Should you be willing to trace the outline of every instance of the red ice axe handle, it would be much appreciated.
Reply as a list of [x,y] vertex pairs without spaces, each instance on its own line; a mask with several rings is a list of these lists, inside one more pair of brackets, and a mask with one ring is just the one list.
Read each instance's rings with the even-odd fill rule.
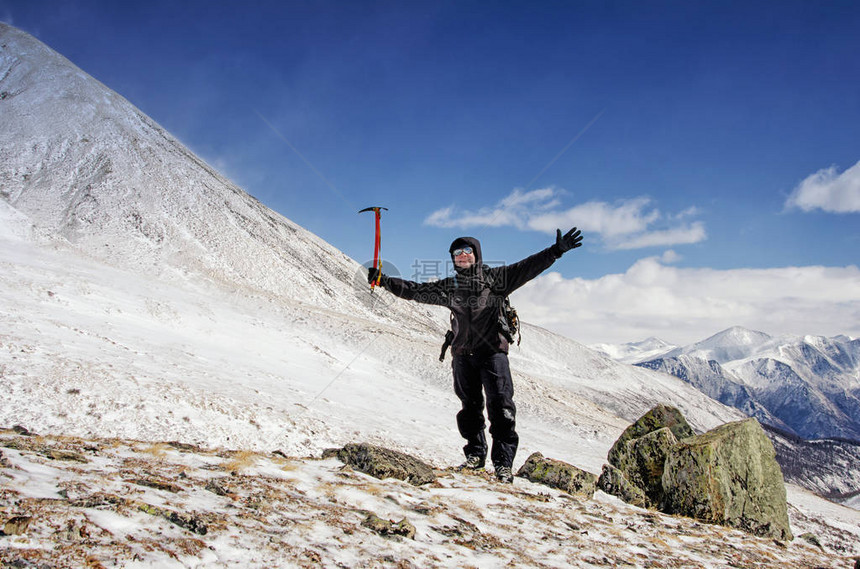
[[370,283],[371,290],[381,282],[381,261],[380,257],[381,243],[381,210],[387,210],[387,208],[381,207],[370,207],[359,211],[359,213],[369,211],[373,211],[375,215],[375,234],[374,243],[373,268],[378,269],[377,277],[374,281]]

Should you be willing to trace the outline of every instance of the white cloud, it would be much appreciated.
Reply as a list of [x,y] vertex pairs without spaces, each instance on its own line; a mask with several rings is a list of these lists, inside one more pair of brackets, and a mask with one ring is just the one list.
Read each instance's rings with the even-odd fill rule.
[[732,326],[739,325],[773,334],[807,334],[860,336],[860,270],[857,266],[837,267],[808,266],[767,269],[738,269],[726,270],[679,268],[666,265],[679,259],[671,250],[661,258],[651,257],[638,261],[622,274],[610,274],[594,280],[576,278],[567,280],[557,273],[548,273],[537,278],[515,293],[512,299],[523,320],[543,326],[587,344],[602,342],[621,343],[641,340],[653,335],[677,344],[693,343]]
[[525,192],[519,189],[515,189],[512,193],[500,202],[502,207],[511,208],[532,204],[541,209],[553,207],[559,203],[556,197],[558,193],[554,188],[546,188]]
[[689,225],[685,225],[672,229],[655,231],[638,234],[626,239],[620,241],[613,247],[617,249],[635,249],[647,247],[664,246],[668,246],[682,244],[694,244],[705,240],[707,237],[703,222],[695,222]]
[[786,208],[798,208],[807,212],[817,209],[833,213],[860,213],[860,162],[859,162],[841,174],[837,175],[836,166],[820,170],[804,179],[794,190],[786,202]]
[[608,238],[646,231],[649,226],[660,218],[660,212],[654,209],[646,210],[652,201],[648,198],[640,197],[610,204],[605,202],[588,202],[560,212],[551,212],[535,215],[529,219],[528,226],[532,229],[552,234],[559,227],[577,226],[584,231],[596,232]]
[[430,214],[425,220],[425,224],[437,227],[466,229],[476,227],[493,227],[512,226],[519,229],[526,229],[527,219],[535,212],[543,211],[558,204],[556,189],[547,188],[525,192],[517,188],[497,204],[489,208],[482,208],[476,211],[464,211],[460,212],[453,206],[440,209]]
[[665,264],[671,264],[679,262],[683,258],[673,250],[667,250],[660,256],[660,261]]
[[454,211],[453,205],[435,211],[428,216],[424,221],[424,224],[437,227],[444,227],[444,228],[457,226],[453,224],[451,218]]
[[665,215],[652,205],[652,199],[645,197],[630,198],[611,203],[599,201],[591,201],[561,210],[560,189],[546,188],[527,192],[517,189],[493,206],[475,211],[461,210],[451,206],[433,212],[425,220],[425,224],[438,227],[452,228],[495,227],[510,226],[524,231],[529,230],[552,234],[559,228],[564,229],[575,226],[587,233],[597,234],[609,249],[628,249],[658,246],[667,246],[696,243],[704,240],[707,236],[704,225],[701,221],[684,221],[700,213],[697,208],[691,207],[677,214]]

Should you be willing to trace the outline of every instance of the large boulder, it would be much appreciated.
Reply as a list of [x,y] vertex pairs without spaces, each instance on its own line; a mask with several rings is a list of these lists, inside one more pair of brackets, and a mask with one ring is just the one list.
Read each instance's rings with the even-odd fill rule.
[[[617,496],[633,504],[656,508],[663,500],[662,476],[666,457],[679,440],[695,434],[679,410],[662,404],[653,408],[625,430],[610,450],[607,460],[614,469],[608,472],[605,468],[597,487],[606,492]],[[640,494],[644,495],[644,503],[640,498]]]
[[785,540],[792,539],[787,513],[786,494],[781,470],[776,460],[773,446],[756,419],[748,419],[724,425],[707,433],[680,441],[670,452],[665,463],[662,481],[664,498],[661,508],[664,512],[692,517],[707,522],[738,528],[756,535]]
[[618,497],[630,504],[639,507],[649,507],[649,501],[643,490],[631,483],[622,472],[612,465],[606,464],[603,467],[602,472],[597,482],[597,488],[607,493]]
[[580,496],[591,498],[596,490],[596,482],[597,476],[562,461],[544,458],[541,453],[535,451],[518,471],[517,476]]
[[623,463],[625,457],[629,452],[629,443],[650,433],[667,427],[678,441],[696,434],[678,409],[664,404],[659,404],[646,413],[625,430],[609,451],[608,459],[611,464],[617,467],[619,463]]
[[670,451],[678,442],[671,430],[667,428],[662,428],[629,441],[624,452],[613,466],[618,469],[618,473],[624,477],[632,486],[638,488],[645,495],[645,507],[657,508],[662,501],[663,496],[662,477],[666,459]]
[[343,462],[360,471],[380,479],[389,478],[394,478],[406,481],[414,485],[422,485],[436,481],[436,476],[432,467],[410,455],[389,449],[364,443],[351,443],[338,450],[324,454],[324,456],[333,455]]

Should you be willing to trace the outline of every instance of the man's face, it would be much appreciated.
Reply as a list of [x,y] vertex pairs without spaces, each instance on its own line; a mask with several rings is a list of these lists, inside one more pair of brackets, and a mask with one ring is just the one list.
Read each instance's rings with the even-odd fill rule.
[[474,252],[471,247],[466,246],[466,247],[459,248],[453,251],[455,265],[459,268],[465,269],[470,267],[475,264],[475,257]]

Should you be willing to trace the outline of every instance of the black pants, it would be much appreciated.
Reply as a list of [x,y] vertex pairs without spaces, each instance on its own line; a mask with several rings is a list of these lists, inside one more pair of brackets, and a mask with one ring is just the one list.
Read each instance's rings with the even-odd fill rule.
[[452,364],[455,392],[462,404],[462,409],[457,415],[457,422],[460,434],[466,439],[467,443],[463,449],[466,456],[474,455],[487,457],[487,444],[484,431],[485,427],[484,412],[484,394],[486,394],[487,411],[490,424],[490,434],[493,440],[491,459],[495,467],[505,466],[511,467],[517,450],[519,438],[515,430],[516,408],[513,401],[513,384],[507,354],[501,353],[480,355],[454,355]]

